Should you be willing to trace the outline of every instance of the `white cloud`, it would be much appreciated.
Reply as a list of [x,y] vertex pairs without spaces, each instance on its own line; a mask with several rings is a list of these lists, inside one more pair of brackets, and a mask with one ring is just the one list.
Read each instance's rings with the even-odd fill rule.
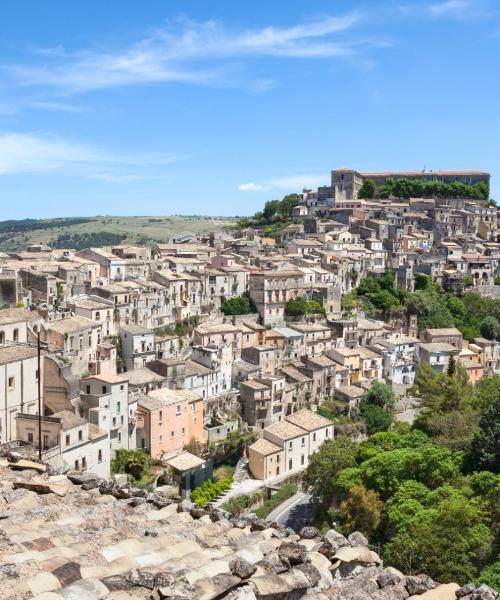
[[[288,27],[266,27],[259,29],[236,31],[228,29],[216,21],[197,22],[177,20],[156,31],[150,36],[124,49],[114,52],[97,52],[90,49],[71,54],[61,47],[45,51],[38,49],[34,54],[34,64],[3,64],[0,69],[20,86],[33,86],[56,89],[60,93],[69,94],[113,87],[154,82],[178,82],[203,84],[221,82],[227,85],[235,81],[234,70],[227,61],[234,58],[262,56],[300,58],[326,58],[350,55],[358,52],[364,46],[374,45],[369,42],[355,40],[352,35],[340,37],[341,33],[349,30],[362,19],[358,12],[339,17],[330,16]],[[269,80],[255,82],[256,89],[268,89]]]
[[[0,133],[0,175],[30,174],[40,174],[54,172],[66,175],[123,183],[137,179],[159,177],[154,168],[170,164],[185,157],[179,155],[164,153],[149,153],[134,155],[126,155],[58,138],[27,133],[9,133]],[[97,169],[107,168],[104,175]]]
[[429,5],[429,11],[434,14],[439,16],[444,15],[450,15],[459,14],[463,11],[471,7],[471,3],[466,0],[448,0],[440,3]]
[[239,191],[253,191],[257,192],[273,190],[301,190],[305,187],[317,187],[325,184],[325,177],[320,175],[306,175],[296,175],[284,177],[272,178],[259,183],[253,182],[241,184],[237,187]]

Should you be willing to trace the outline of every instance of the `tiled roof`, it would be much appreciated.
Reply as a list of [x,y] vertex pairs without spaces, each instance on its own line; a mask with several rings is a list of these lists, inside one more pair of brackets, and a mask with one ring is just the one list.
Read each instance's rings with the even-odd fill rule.
[[284,418],[287,421],[307,431],[311,431],[328,426],[333,426],[333,422],[326,418],[318,414],[307,409],[303,409]]
[[264,430],[271,433],[284,440],[295,438],[305,434],[305,432],[303,428],[297,426],[290,422],[286,421],[282,421],[271,424]]
[[34,312],[21,308],[10,308],[6,309],[0,310],[0,325],[1,325],[19,322],[24,322],[36,319],[38,318],[38,314]]
[[76,332],[85,330],[87,329],[101,327],[101,323],[96,323],[89,319],[79,316],[73,316],[71,317],[48,323],[48,330],[61,334]]
[[5,364],[22,360],[28,359],[37,356],[37,349],[25,346],[5,346],[0,348],[0,364]]
[[264,455],[268,455],[273,454],[277,452],[282,451],[282,448],[273,443],[266,439],[260,438],[250,446],[249,450],[250,449]]

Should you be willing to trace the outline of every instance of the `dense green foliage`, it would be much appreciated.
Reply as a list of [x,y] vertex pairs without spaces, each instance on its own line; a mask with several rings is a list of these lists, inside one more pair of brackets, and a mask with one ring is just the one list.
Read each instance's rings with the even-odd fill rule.
[[222,493],[230,488],[232,481],[231,477],[218,482],[212,482],[211,480],[207,480],[201,485],[193,490],[191,494],[191,501],[201,508],[207,505],[211,501],[217,498]]
[[489,196],[489,190],[488,185],[484,182],[479,182],[473,185],[467,185],[459,182],[447,183],[436,181],[423,181],[404,178],[399,178],[395,179],[389,178],[386,184],[376,190],[376,196],[383,198],[395,197],[401,199],[434,197],[443,198],[462,198],[487,200]]
[[[374,542],[381,543],[383,560],[408,574],[426,572],[438,581],[483,582],[498,586],[499,571],[497,558],[500,536],[500,376],[484,378],[475,389],[467,385],[465,373],[458,366],[452,374],[432,372],[425,366],[418,371],[414,392],[421,397],[424,407],[422,414],[413,427],[401,424],[388,431],[375,433],[359,444],[343,438],[327,441],[312,458],[304,477],[317,506],[318,524],[328,527],[334,519],[345,534],[360,529]],[[376,389],[372,390],[370,406],[388,406],[386,391]]]
[[234,297],[226,299],[221,305],[221,311],[226,315],[243,315],[248,314],[252,312],[252,307],[250,299],[246,296],[242,295],[243,296]]
[[459,329],[467,340],[471,340],[475,337],[483,336],[489,339],[500,339],[500,299],[485,297],[471,291],[464,291],[461,295],[445,292],[439,284],[433,282],[431,277],[417,272],[415,279],[415,292],[409,293],[405,290],[395,287],[395,276],[393,272],[387,271],[377,279],[370,277],[363,278],[356,289],[342,298],[342,303],[344,311],[351,311],[358,307],[362,307],[368,317],[382,317],[392,314],[412,314],[417,316],[419,330],[430,328],[455,327]]
[[251,227],[256,228],[263,228],[266,235],[279,239],[284,228],[291,223],[292,209],[300,203],[301,199],[300,194],[287,194],[281,201],[277,200],[271,200],[266,202],[263,210],[256,212],[253,217],[240,219],[237,224],[241,228]]
[[111,464],[112,473],[130,473],[136,477],[140,476],[142,472],[152,465],[153,461],[150,455],[149,455],[141,449],[134,449],[130,450],[124,449],[117,449],[115,452],[115,458],[112,459]]
[[125,234],[121,234],[103,231],[99,232],[79,233],[67,233],[61,234],[55,239],[48,243],[53,248],[67,248],[79,250],[85,249],[91,247],[99,247],[119,244],[128,236]]
[[254,511],[258,518],[264,518],[268,516],[270,512],[280,505],[283,502],[295,494],[297,490],[296,484],[292,483],[286,483],[274,494],[259,507]]
[[228,512],[232,513],[234,515],[238,515],[246,511],[250,507],[260,501],[262,497],[261,493],[257,492],[251,495],[241,494],[232,497],[222,505],[222,508]]
[[325,309],[319,301],[313,299],[309,300],[301,296],[290,299],[286,304],[285,309],[285,315],[295,317],[308,315],[309,314],[320,314],[324,316],[326,313]]
[[395,402],[395,396],[391,386],[379,381],[374,381],[370,388],[364,394],[360,404],[360,415],[364,422],[368,433],[371,434],[381,431],[387,431],[393,422],[392,412]]
[[375,183],[370,179],[365,179],[361,187],[358,192],[358,197],[361,199],[370,199],[374,198],[375,194],[375,188],[376,190]]

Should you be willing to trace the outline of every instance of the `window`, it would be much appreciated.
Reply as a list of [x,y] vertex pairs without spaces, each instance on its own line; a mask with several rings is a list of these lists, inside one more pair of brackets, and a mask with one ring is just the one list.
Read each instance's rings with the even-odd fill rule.
[[301,446],[305,446],[305,439],[304,436],[301,440]]
[[107,392],[107,386],[103,385],[102,388],[102,394],[106,394]]
[[15,378],[13,377],[9,377],[8,380],[8,386],[9,390],[13,390],[15,386]]
[[163,436],[161,433],[159,436],[159,441],[162,442],[163,442]]
[[288,469],[291,470],[292,470],[293,466],[293,460],[291,459],[289,459]]
[[86,469],[87,468],[87,464],[86,457],[82,457],[82,469]]
[[305,461],[305,459],[304,455],[301,455],[301,465],[304,465]]
[[74,464],[75,470],[79,470],[79,460],[77,459]]
[[49,438],[48,434],[44,434],[43,437],[43,445],[44,449],[48,449],[49,447]]
[[313,432],[313,441],[316,441],[316,432]]
[[185,436],[185,427],[183,427],[182,430],[182,436]]
[[182,405],[178,404],[176,406],[176,414],[177,416],[181,415],[181,406]]
[[70,435],[66,435],[65,438],[66,447],[67,446],[71,445],[70,444]]
[[19,331],[17,328],[13,330],[13,341],[15,341],[15,342],[19,341]]
[[80,430],[78,432],[78,439],[79,441],[83,441],[83,432],[84,431]]
[[2,344],[2,346],[5,342],[5,333],[2,331],[0,331],[0,344]]
[[27,435],[27,439],[28,443],[33,443],[34,439],[33,434],[32,432],[28,432]]
[[90,384],[86,384],[86,394],[89,395],[90,395],[91,391],[91,387]]
[[121,432],[118,432],[118,442],[121,442],[122,437]]
[[117,402],[117,412],[121,412],[121,403],[119,402]]
[[171,431],[171,438],[173,439],[175,436],[175,431]]
[[120,386],[120,391],[124,391],[125,387],[123,384],[121,385]]
[[160,410],[159,413],[159,422],[160,426],[162,424],[162,420],[163,416],[162,410]]
[[293,446],[293,442],[291,440],[289,443],[289,450],[292,450]]
[[100,321],[100,313],[98,310],[95,314],[95,319],[96,321]]
[[329,437],[329,430],[328,427],[325,431],[325,438]]
[[98,451],[98,463],[101,463],[103,459],[102,458],[102,451],[100,448]]

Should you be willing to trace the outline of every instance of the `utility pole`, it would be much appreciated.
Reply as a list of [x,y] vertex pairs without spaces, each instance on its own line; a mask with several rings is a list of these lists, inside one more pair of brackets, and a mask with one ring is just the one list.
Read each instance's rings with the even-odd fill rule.
[[38,373],[38,422],[39,444],[39,456],[40,462],[42,459],[42,422],[43,418],[42,409],[41,382],[41,351],[40,336],[40,332],[38,329],[37,336],[37,351]]
[[37,348],[37,364],[38,372],[37,379],[38,401],[38,450],[40,461],[42,457],[42,432],[43,410],[43,405],[41,383],[42,372],[41,365],[41,360],[42,344],[44,344],[43,351],[50,351],[49,346],[47,342],[42,342],[40,338],[40,330],[37,333],[37,340],[36,344],[28,342],[6,341],[7,345],[28,347],[29,348]]

